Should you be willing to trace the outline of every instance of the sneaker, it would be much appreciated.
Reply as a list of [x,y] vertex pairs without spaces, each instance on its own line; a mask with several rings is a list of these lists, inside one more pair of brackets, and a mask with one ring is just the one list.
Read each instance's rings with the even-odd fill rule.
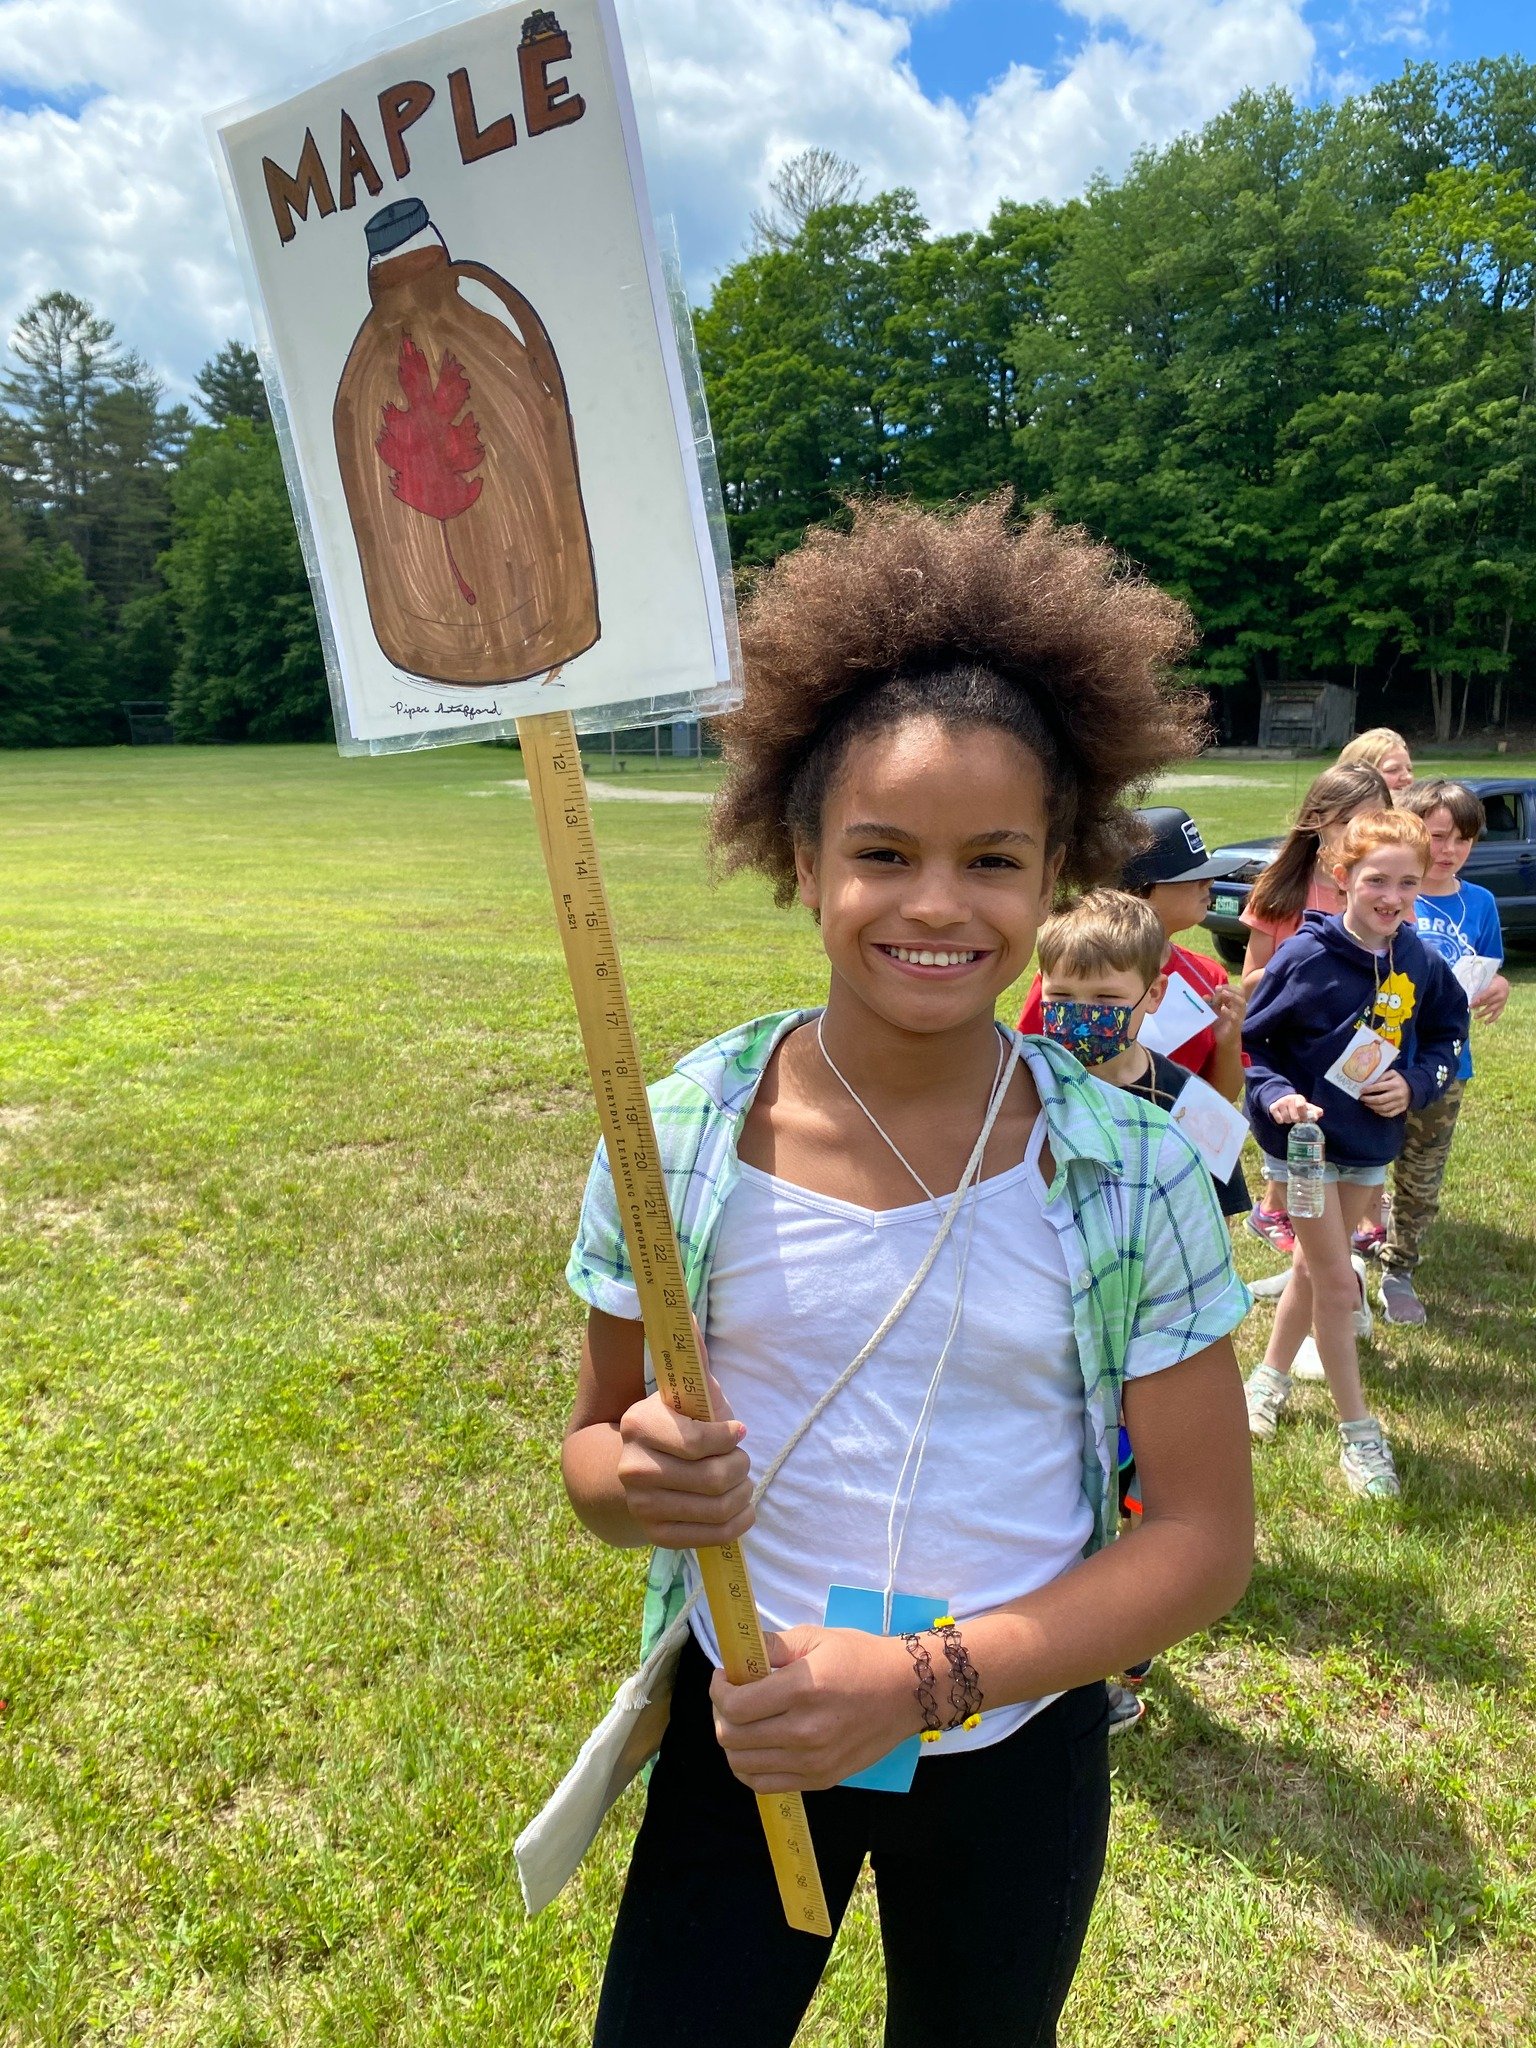
[[1386,1240],[1386,1230],[1380,1225],[1364,1223],[1352,1235],[1352,1250],[1362,1258],[1377,1258]]
[[1365,1269],[1362,1257],[1352,1253],[1351,1264],[1356,1280],[1359,1297],[1353,1320],[1354,1333],[1357,1341],[1368,1341],[1372,1338],[1374,1319],[1367,1294]]
[[1249,1283],[1249,1291],[1256,1299],[1276,1299],[1283,1294],[1291,1275],[1287,1270],[1260,1278]]
[[1149,1658],[1134,1666],[1125,1668],[1120,1675],[1120,1683],[1134,1692],[1138,1690],[1149,1675],[1153,1660]]
[[1244,1385],[1250,1435],[1261,1441],[1271,1440],[1275,1435],[1279,1419],[1290,1397],[1291,1389],[1291,1376],[1262,1364],[1253,1370]]
[[1310,1382],[1321,1382],[1326,1380],[1326,1373],[1313,1337],[1309,1332],[1301,1344],[1292,1363],[1292,1379]]
[[1109,1710],[1109,1735],[1114,1736],[1134,1726],[1144,1718],[1146,1711],[1145,1702],[1133,1691],[1122,1684],[1111,1681],[1107,1687]]
[[1277,1252],[1289,1258],[1295,1247],[1295,1239],[1288,1214],[1284,1211],[1272,1211],[1256,1202],[1246,1219],[1248,1229]]
[[1356,1422],[1340,1423],[1339,1428],[1342,1445],[1340,1465],[1351,1491],[1357,1495],[1375,1499],[1398,1498],[1401,1490],[1391,1451],[1375,1418],[1366,1418]]
[[1386,1269],[1382,1274],[1380,1284],[1380,1300],[1383,1319],[1390,1324],[1423,1325],[1427,1319],[1425,1308],[1416,1293],[1411,1275]]

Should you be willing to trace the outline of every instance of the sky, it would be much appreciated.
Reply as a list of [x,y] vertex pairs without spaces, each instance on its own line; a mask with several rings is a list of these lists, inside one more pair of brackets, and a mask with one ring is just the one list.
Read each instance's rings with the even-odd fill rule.
[[[868,192],[908,184],[936,231],[983,225],[998,198],[1065,198],[1098,171],[1119,174],[1136,151],[1203,124],[1246,87],[1287,86],[1305,99],[1335,97],[1397,72],[1405,62],[1536,51],[1518,0],[627,0],[642,39],[654,115],[650,172],[657,208],[672,212],[694,298],[744,249],[749,214],[785,156],[817,143],[858,163]],[[180,397],[222,341],[251,334],[226,220],[202,129],[203,114],[346,55],[358,39],[417,13],[411,0],[0,0],[0,337],[37,293],[58,285],[92,302]]]

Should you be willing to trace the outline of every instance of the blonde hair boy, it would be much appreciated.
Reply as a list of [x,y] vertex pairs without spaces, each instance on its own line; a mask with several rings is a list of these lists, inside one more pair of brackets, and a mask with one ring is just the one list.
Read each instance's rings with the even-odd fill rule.
[[1121,890],[1097,889],[1086,893],[1071,907],[1050,917],[1041,927],[1036,942],[1042,979],[1080,981],[1106,971],[1137,974],[1144,990],[1161,975],[1167,941],[1161,920],[1145,900]]

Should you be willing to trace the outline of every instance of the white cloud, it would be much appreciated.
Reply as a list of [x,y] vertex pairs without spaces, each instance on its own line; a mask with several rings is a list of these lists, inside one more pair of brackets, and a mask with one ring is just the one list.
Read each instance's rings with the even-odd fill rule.
[[[970,107],[927,97],[907,62],[908,18],[947,0],[645,0],[643,16],[661,159],[652,168],[658,202],[672,207],[695,290],[741,250],[748,215],[783,156],[812,143],[830,146],[861,165],[867,192],[907,183],[940,230],[983,223],[999,197],[1063,197],[1099,170],[1120,171],[1134,151],[1206,121],[1246,86],[1307,86],[1316,52],[1301,0],[1064,0],[1085,34],[1049,76],[1015,64]],[[201,128],[202,114],[344,51],[401,15],[401,0],[9,0],[0,10],[0,80],[40,93],[99,88],[76,120],[50,110],[0,114],[0,333],[36,292],[59,284],[93,301],[180,391],[225,337],[249,332],[225,218]]]

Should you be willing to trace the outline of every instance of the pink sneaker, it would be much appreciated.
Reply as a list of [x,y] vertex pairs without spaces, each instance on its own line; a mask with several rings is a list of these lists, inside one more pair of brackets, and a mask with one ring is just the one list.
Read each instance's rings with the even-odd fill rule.
[[1353,1251],[1362,1258],[1376,1258],[1386,1241],[1387,1232],[1383,1227],[1365,1222],[1354,1231],[1351,1242]]
[[1269,1210],[1256,1202],[1246,1219],[1248,1229],[1278,1253],[1289,1258],[1295,1248],[1295,1240],[1289,1216],[1285,1211]]

